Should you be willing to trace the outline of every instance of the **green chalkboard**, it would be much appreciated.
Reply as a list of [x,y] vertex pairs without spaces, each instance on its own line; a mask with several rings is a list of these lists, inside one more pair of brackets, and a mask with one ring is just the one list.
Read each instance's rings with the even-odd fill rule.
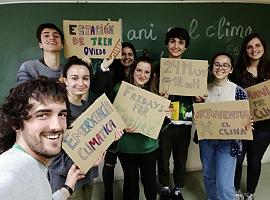
[[270,28],[269,24],[270,14],[270,5],[257,4],[225,3],[206,3],[202,4],[188,3],[146,3],[136,4],[130,3],[122,4],[104,3],[100,4],[96,3],[54,3],[52,4],[20,4],[0,5],[0,23],[1,27],[0,36],[0,67],[1,71],[0,76],[0,101],[1,103],[11,87],[15,86],[17,70],[22,62],[31,59],[35,59],[41,57],[41,51],[38,46],[35,36],[36,27],[41,23],[48,22],[54,23],[61,27],[63,19],[74,20],[117,20],[121,18],[123,23],[123,40],[133,42],[138,52],[145,48],[150,49],[150,54],[154,59],[158,59],[165,52],[164,36],[169,27],[176,26],[180,26],[189,30],[192,39],[190,46],[184,57],[194,59],[208,59],[214,54],[219,51],[227,51],[237,57],[242,39],[250,32],[260,32],[269,43],[270,41],[266,36],[270,37]]

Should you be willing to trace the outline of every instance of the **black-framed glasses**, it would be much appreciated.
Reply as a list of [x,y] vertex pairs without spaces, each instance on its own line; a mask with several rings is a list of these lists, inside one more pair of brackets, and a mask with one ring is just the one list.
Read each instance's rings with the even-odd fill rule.
[[222,64],[218,62],[215,62],[213,66],[213,67],[217,69],[220,68],[221,68],[225,70],[229,69],[231,66],[229,63],[224,63]]

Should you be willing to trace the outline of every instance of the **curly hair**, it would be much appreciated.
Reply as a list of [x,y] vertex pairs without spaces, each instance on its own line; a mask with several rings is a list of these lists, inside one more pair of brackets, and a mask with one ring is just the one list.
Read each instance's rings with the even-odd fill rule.
[[185,48],[186,47],[187,49],[190,43],[190,37],[188,31],[186,29],[179,27],[173,27],[175,28],[171,28],[166,34],[165,41],[165,45],[168,45],[169,40],[172,38],[177,38],[181,40],[185,40],[186,42]]
[[38,78],[27,81],[10,90],[10,93],[7,97],[4,103],[0,109],[0,154],[12,147],[15,142],[16,138],[16,130],[24,128],[23,121],[30,119],[29,112],[33,105],[29,103],[29,99],[34,99],[45,105],[45,101],[65,102],[67,106],[68,112],[67,122],[69,122],[70,115],[69,106],[69,102],[66,89],[64,85],[55,79],[48,78],[44,76],[39,76]]

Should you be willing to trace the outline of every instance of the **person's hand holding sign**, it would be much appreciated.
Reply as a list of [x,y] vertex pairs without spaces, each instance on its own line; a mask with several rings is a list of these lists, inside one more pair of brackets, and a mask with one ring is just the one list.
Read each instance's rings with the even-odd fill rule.
[[78,180],[83,178],[85,177],[85,173],[81,170],[74,164],[73,164],[69,170],[67,176],[65,183],[61,189],[60,190],[65,197],[66,198],[68,198],[74,191],[75,185]]
[[251,129],[252,130],[254,130],[253,124],[254,126],[252,115],[249,120],[244,124],[243,125],[245,130],[247,131]]
[[104,72],[111,70],[109,68],[109,66],[113,63],[114,59],[114,58],[110,59],[103,59],[103,62],[101,64],[101,70]]
[[115,133],[115,141],[116,141],[120,139],[124,133],[124,131],[119,129],[117,129]]
[[197,103],[201,103],[205,102],[205,98],[206,99],[208,95],[204,95],[202,96],[196,96],[194,101]]
[[133,128],[125,128],[124,131],[130,133],[135,133],[135,129]]

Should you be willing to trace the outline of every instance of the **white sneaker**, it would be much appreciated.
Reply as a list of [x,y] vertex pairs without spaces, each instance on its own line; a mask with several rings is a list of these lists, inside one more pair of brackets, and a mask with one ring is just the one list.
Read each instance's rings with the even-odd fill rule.
[[245,200],[254,200],[254,195],[250,193],[244,193]]
[[244,196],[242,192],[240,191],[242,190],[235,190],[235,196],[234,200],[244,200]]

